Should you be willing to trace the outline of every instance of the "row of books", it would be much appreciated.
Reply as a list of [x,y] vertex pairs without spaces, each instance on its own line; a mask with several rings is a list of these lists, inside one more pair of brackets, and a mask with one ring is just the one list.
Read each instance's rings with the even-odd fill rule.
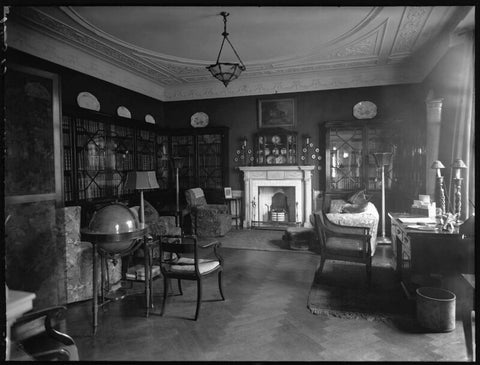
[[73,195],[73,191],[72,182],[71,178],[65,177],[64,180],[64,197],[65,201],[71,201],[74,199]]

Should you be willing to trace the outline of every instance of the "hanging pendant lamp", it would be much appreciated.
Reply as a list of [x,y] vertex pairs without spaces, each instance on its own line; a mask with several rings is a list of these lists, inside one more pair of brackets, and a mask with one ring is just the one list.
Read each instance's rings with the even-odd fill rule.
[[[222,34],[223,38],[219,52],[217,58],[216,63],[207,67],[206,67],[215,78],[219,80],[223,83],[225,87],[233,80],[237,79],[241,73],[241,72],[246,70],[246,68],[232,44],[228,38],[229,33],[227,33],[226,28],[227,18],[230,14],[226,12],[221,12],[220,15],[223,16],[224,24],[224,30]],[[240,63],[219,62],[221,53],[225,42],[225,40],[229,43],[231,47],[238,59]]]

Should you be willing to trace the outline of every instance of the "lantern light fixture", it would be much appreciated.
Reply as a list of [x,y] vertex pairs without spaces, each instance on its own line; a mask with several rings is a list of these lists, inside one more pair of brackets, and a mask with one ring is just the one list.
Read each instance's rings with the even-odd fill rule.
[[[215,78],[219,80],[223,83],[225,87],[233,80],[237,79],[241,73],[246,70],[246,68],[235,49],[230,41],[228,37],[229,33],[227,31],[227,18],[230,14],[226,12],[221,12],[220,15],[223,16],[224,26],[224,30],[222,34],[223,38],[219,52],[217,58],[216,63],[206,67]],[[220,62],[220,58],[223,47],[225,43],[225,39],[231,47],[233,51],[238,59],[239,63],[225,62]]]

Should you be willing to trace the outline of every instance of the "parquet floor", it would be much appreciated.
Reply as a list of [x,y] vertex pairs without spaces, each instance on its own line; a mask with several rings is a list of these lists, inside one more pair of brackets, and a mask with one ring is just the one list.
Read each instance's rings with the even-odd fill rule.
[[[226,261],[224,273],[224,290],[226,301],[218,301],[219,297],[216,275],[204,281],[203,302],[198,321],[192,321],[195,311],[196,289],[195,283],[183,282],[184,295],[169,297],[164,317],[154,313],[148,318],[143,317],[143,296],[131,296],[108,305],[105,312],[99,311],[99,326],[95,338],[91,334],[91,302],[70,304],[67,316],[67,331],[77,343],[81,360],[90,361],[330,361],[466,361],[466,354],[462,323],[457,321],[456,329],[449,333],[433,334],[417,333],[404,329],[395,328],[393,324],[355,320],[328,318],[311,314],[306,306],[309,290],[319,257],[295,252],[269,252],[223,248],[222,253]],[[155,283],[155,311],[159,310],[161,305],[162,281],[158,279]],[[379,256],[389,257],[380,249]]]

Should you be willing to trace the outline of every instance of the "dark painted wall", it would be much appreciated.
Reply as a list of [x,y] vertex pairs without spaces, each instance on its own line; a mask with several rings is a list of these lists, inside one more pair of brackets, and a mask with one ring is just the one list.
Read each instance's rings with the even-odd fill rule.
[[163,102],[158,100],[118,86],[56,64],[41,59],[13,49],[9,48],[7,54],[7,66],[12,63],[16,63],[56,73],[60,76],[61,86],[62,107],[78,105],[76,99],[78,94],[83,91],[89,92],[96,96],[100,103],[101,107],[100,112],[110,115],[116,115],[118,106],[122,105],[128,108],[132,114],[132,118],[140,121],[144,121],[145,115],[150,113],[155,119],[157,125],[164,126],[163,117]]
[[[425,127],[425,116],[424,97],[420,96],[422,91],[418,84],[413,85],[397,85],[320,91],[259,96],[255,96],[171,102],[164,103],[165,123],[172,126],[189,127],[191,114],[201,111],[207,113],[210,119],[209,126],[218,126],[222,125],[230,127],[229,154],[230,173],[229,180],[233,189],[243,189],[240,171],[235,170],[234,155],[242,137],[246,135],[251,147],[254,133],[258,130],[257,111],[257,99],[272,98],[295,98],[297,103],[297,125],[295,129],[300,137],[306,134],[310,135],[314,144],[322,146],[324,137],[320,135],[320,126],[323,122],[331,120],[354,120],[352,113],[353,106],[359,101],[368,100],[373,102],[377,105],[378,113],[375,119],[387,120],[391,121],[399,119],[405,123],[405,130],[414,133],[416,129]],[[322,169],[320,173],[316,171],[313,180],[313,189],[324,190],[324,177]]]

